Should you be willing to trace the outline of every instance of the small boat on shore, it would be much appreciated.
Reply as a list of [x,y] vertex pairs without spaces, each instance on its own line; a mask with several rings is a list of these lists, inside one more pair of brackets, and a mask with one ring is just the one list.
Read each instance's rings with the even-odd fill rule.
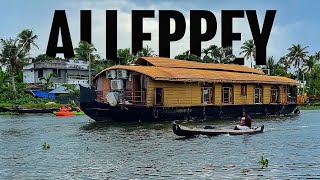
[[74,114],[74,112],[72,111],[58,111],[54,114],[57,116],[73,116]]
[[185,126],[179,125],[174,122],[172,127],[174,134],[176,134],[178,136],[182,136],[189,137],[198,135],[202,135],[215,136],[223,134],[236,135],[252,134],[263,133],[264,129],[264,125],[260,127],[253,128],[248,130],[240,130],[228,129],[224,129],[208,128],[190,128]]
[[[72,111],[74,115],[84,115],[86,114],[82,111]],[[60,112],[58,111],[54,111],[53,113],[55,116],[57,112]]]

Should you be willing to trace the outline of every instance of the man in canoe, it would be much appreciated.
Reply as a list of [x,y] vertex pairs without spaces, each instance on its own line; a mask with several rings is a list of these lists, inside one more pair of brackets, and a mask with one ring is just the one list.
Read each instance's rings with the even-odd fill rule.
[[252,120],[251,118],[246,111],[243,111],[243,116],[241,120],[239,125],[236,125],[234,129],[237,130],[244,130],[251,129],[251,124]]

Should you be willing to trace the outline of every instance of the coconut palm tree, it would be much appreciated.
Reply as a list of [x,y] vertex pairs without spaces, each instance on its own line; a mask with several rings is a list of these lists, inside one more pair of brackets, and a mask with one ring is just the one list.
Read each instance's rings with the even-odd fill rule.
[[252,64],[252,60],[256,61],[255,60],[256,54],[256,47],[254,43],[254,40],[252,39],[248,40],[246,40],[243,44],[242,48],[241,46],[242,52],[241,50],[240,55],[244,54],[244,58],[248,60],[249,58],[251,61],[251,68],[253,67]]
[[44,91],[45,90],[47,90],[53,87],[53,82],[51,81],[52,77],[56,76],[54,75],[56,74],[53,73],[49,74],[49,76],[45,78],[43,77],[39,78],[39,80],[43,82]]
[[23,64],[24,64],[26,53],[25,51],[20,48],[22,48],[19,44],[19,43],[18,39],[13,39],[9,38],[11,39],[1,39],[0,42],[1,46],[0,55],[0,62],[5,65],[7,65],[7,69],[10,73],[11,81],[13,90],[16,94],[15,78],[16,72],[17,72],[22,69]]
[[95,53],[97,50],[94,46],[93,44],[89,44],[88,42],[84,41],[80,41],[78,47],[74,49],[76,54],[75,55],[76,58],[80,60],[84,60],[89,62],[89,84],[91,87],[91,74],[92,76],[91,69],[91,65],[96,63],[97,60],[101,58],[100,57],[97,53],[96,55]]
[[210,50],[210,55],[213,63],[219,63],[218,57],[219,59],[220,55],[220,51],[219,47],[215,45],[212,45],[207,48]]
[[134,62],[135,58],[135,56],[131,53],[130,48],[127,48],[123,49],[118,49],[117,51],[117,55],[119,59],[119,64],[125,65],[126,64],[130,64]]
[[220,47],[219,50],[219,63],[224,63],[222,64],[228,63],[232,61],[236,58],[235,55],[232,54],[232,47],[225,47],[227,48]]
[[152,57],[157,56],[153,53],[155,52],[149,47],[147,45],[144,49],[143,47],[142,50],[138,52],[136,56],[139,57]]
[[278,64],[283,66],[284,67],[287,72],[290,67],[290,63],[287,57],[285,56],[284,56],[280,58],[278,62]]
[[30,51],[32,46],[33,46],[39,49],[39,48],[35,42],[35,40],[39,37],[36,35],[34,35],[32,30],[28,29],[26,29],[22,30],[18,35],[18,37],[20,48],[21,46],[23,51],[24,50],[27,55]]
[[213,62],[212,61],[212,59],[209,55],[211,50],[208,48],[204,48],[202,51],[202,52],[204,55],[202,61],[202,62],[207,63]]
[[183,53],[178,55],[174,57],[174,59],[185,60],[192,61],[201,62],[201,58],[193,54],[192,55],[188,49],[187,51],[183,52]]
[[270,70],[270,74],[273,75],[275,74],[274,69],[275,71],[275,63],[274,58],[272,55],[270,58],[269,56],[267,62],[266,67]]
[[315,66],[317,62],[316,56],[309,56],[308,59],[305,60],[304,63],[305,70],[309,73],[312,71]]
[[301,69],[301,65],[303,65],[305,60],[306,60],[308,52],[307,50],[308,46],[304,47],[303,47],[299,44],[294,44],[287,50],[289,50],[289,54],[288,52],[287,57],[289,58],[289,62],[293,64],[297,72]]
[[76,58],[80,60],[84,60],[89,61],[89,56],[90,58],[90,59],[93,63],[97,58],[97,54],[95,54],[93,53],[97,51],[97,50],[94,46],[93,44],[89,44],[88,42],[84,41],[80,41],[78,47],[74,49],[76,54],[75,55]]

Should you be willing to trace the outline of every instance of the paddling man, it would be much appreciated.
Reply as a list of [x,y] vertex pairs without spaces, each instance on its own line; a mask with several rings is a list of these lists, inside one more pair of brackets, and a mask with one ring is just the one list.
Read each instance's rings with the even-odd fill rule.
[[236,125],[234,129],[237,130],[242,130],[251,129],[251,124],[252,120],[251,118],[246,111],[243,111],[243,116],[240,122],[240,125]]

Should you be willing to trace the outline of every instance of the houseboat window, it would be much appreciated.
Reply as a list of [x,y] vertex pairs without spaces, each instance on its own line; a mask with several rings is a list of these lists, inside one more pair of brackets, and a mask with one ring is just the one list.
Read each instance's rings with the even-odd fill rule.
[[271,88],[271,103],[279,103],[280,101],[280,91],[278,87],[274,86],[272,87]]
[[243,96],[247,96],[247,86],[245,85],[241,85],[241,95]]
[[202,88],[202,97],[201,97],[203,105],[204,104],[213,104],[213,98],[214,100],[213,95],[213,88],[211,87],[204,87],[206,88]]
[[163,105],[163,88],[155,88],[155,105]]
[[43,69],[39,69],[38,72],[38,78],[44,77],[43,76]]
[[232,102],[233,97],[232,96],[233,92],[232,87],[222,87],[222,102],[227,104],[231,104],[233,101]]
[[262,87],[258,86],[255,87],[254,95],[254,99],[255,103],[262,103]]

